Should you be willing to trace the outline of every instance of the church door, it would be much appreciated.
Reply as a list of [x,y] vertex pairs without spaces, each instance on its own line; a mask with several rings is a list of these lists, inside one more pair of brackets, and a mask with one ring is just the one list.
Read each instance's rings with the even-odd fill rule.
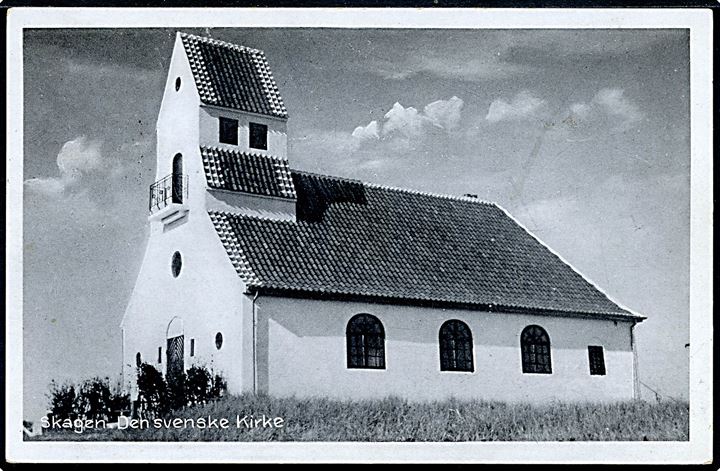
[[167,378],[173,377],[184,372],[184,335],[180,335],[172,338],[167,339]]

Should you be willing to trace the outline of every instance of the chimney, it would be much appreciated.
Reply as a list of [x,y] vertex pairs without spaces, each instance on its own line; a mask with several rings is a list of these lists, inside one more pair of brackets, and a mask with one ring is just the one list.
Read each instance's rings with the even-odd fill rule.
[[477,194],[465,193],[463,196],[465,197],[477,199],[478,197],[478,195]]

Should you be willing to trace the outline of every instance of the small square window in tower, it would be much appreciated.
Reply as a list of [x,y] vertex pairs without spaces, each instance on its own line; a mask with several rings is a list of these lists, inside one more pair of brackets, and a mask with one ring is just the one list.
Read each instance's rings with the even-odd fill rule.
[[249,125],[249,147],[257,149],[267,150],[267,142],[268,126],[266,125],[251,122]]
[[238,145],[238,120],[228,118],[220,117],[219,120],[219,139],[220,143],[235,145]]

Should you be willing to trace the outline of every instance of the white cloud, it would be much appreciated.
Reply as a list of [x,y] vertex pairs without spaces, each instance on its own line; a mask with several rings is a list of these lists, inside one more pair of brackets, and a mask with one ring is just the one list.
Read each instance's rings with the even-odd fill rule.
[[67,189],[77,184],[84,174],[98,169],[102,162],[102,157],[100,152],[101,142],[89,140],[84,136],[80,136],[64,144],[56,157],[56,163],[60,174],[59,177],[41,178],[32,178],[25,181],[26,188],[30,191],[49,196],[62,194]]
[[439,100],[431,103],[425,106],[423,112],[432,123],[439,127],[450,130],[456,129],[460,121],[462,108],[464,104],[463,100],[455,96],[447,100]]
[[428,126],[440,128],[451,131],[457,128],[461,119],[461,112],[465,102],[454,95],[448,100],[439,100],[432,102],[425,106],[422,112],[413,107],[405,107],[397,102],[393,106],[384,116],[385,121],[382,126],[382,136],[398,135],[407,138],[424,136],[428,131]]
[[534,96],[528,91],[520,91],[510,103],[502,99],[497,99],[492,102],[485,118],[486,120],[494,123],[504,121],[528,119],[536,116],[544,109],[545,101]]
[[637,105],[625,97],[623,89],[613,88],[603,88],[593,97],[593,102],[599,104],[607,114],[617,116],[626,124],[633,123],[640,120],[643,116]]
[[361,141],[369,140],[374,139],[379,139],[379,129],[377,121],[373,119],[368,125],[364,126],[359,126],[353,131],[351,135],[355,138]]

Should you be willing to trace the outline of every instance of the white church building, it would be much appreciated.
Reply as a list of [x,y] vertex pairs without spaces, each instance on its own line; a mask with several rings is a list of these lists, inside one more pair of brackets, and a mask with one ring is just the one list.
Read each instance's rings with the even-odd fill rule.
[[136,366],[145,361],[165,374],[201,364],[225,376],[229,393],[256,392],[279,396],[316,396],[351,399],[397,396],[417,401],[452,397],[510,401],[610,401],[632,399],[637,392],[634,326],[645,318],[614,302],[522,226],[500,206],[469,197],[430,194],[291,169],[287,153],[287,113],[263,51],[178,32],[157,123],[157,175],[149,193],[150,234],[140,272],[122,323],[124,384],[135,394]]

